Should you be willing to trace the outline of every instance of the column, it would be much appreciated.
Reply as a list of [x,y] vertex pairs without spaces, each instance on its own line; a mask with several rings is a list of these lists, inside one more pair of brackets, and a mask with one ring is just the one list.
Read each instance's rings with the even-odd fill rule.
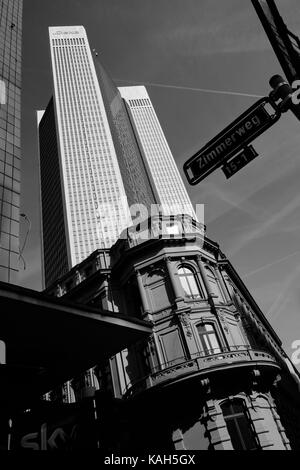
[[211,308],[212,313],[216,316],[219,327],[222,334],[223,340],[226,347],[230,348],[230,345],[229,345],[227,336],[224,331],[224,328],[221,321],[213,300],[215,296],[212,291],[205,270],[202,259],[200,255],[198,255],[197,258],[197,262],[199,269],[201,275],[208,295],[208,302]]
[[139,270],[136,270],[135,272],[138,284],[138,286],[141,298],[144,315],[147,315],[151,313],[151,309],[150,309],[146,293],[142,278],[142,276]]
[[225,283],[221,274],[218,267],[215,270],[217,278],[218,278],[219,282],[223,292],[224,298],[225,296],[226,303],[232,303],[232,301],[228,293],[227,289],[225,285]]
[[207,401],[207,418],[208,418],[206,426],[208,433],[209,431],[211,444],[215,450],[233,450],[230,436],[228,432],[227,426],[225,421],[221,410],[219,406],[216,406],[215,400],[211,399]]
[[177,279],[174,272],[173,271],[171,259],[168,257],[166,258],[165,259],[169,275],[172,285],[175,296],[175,301],[178,301],[183,300],[182,292],[181,291],[177,282]]
[[210,300],[213,300],[214,295],[212,291],[206,274],[205,269],[203,265],[202,259],[200,255],[198,255],[196,259],[197,259],[197,263],[199,268],[200,273],[204,283],[208,295],[208,299]]

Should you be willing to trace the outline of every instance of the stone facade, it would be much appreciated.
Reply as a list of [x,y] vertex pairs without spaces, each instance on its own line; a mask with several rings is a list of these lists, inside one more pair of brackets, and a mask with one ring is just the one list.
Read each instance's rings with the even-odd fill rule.
[[[194,221],[185,219],[175,221],[183,227],[172,236],[159,230],[153,237],[153,220],[148,223],[149,237],[130,232],[130,236],[117,242],[109,251],[99,250],[48,289],[48,294],[61,295],[74,301],[98,306],[102,309],[142,318],[152,322],[153,332],[148,339],[96,366],[89,375],[95,378],[92,387],[105,391],[120,403],[127,403],[122,426],[115,419],[116,430],[126,426],[127,444],[142,450],[147,438],[148,447],[167,449],[208,450],[246,449],[279,450],[300,449],[300,433],[291,420],[293,414],[300,418],[299,380],[290,373],[286,363],[287,359],[279,339],[230,263],[220,250],[218,245],[205,236],[204,228]],[[74,391],[71,400],[81,399],[75,379],[68,384]],[[123,449],[121,437],[116,445]],[[185,231],[187,224],[191,229]],[[87,277],[87,266],[90,270]]]

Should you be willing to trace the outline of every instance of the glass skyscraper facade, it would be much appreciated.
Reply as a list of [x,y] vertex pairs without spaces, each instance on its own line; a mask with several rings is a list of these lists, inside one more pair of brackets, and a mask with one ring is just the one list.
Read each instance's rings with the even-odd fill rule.
[[10,282],[14,272],[18,271],[19,251],[19,217],[20,195],[20,162],[21,154],[20,143],[21,97],[21,59],[22,37],[22,14],[23,0],[1,0],[0,5],[0,93],[0,213],[0,281]]

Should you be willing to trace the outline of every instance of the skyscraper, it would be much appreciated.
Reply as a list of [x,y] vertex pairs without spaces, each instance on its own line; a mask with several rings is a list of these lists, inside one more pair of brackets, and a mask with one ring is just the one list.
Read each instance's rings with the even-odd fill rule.
[[[54,85],[54,94],[64,200],[65,222],[68,228],[69,241],[68,246],[70,262],[74,265],[83,259],[101,243],[105,246],[118,235],[118,226],[126,226],[125,210],[118,209],[118,204],[123,200],[126,208],[126,195],[106,114],[104,104],[85,30],[81,27],[50,27],[50,40]],[[112,208],[107,216],[106,225],[102,227],[101,212],[100,207],[109,204]]]
[[18,270],[19,246],[19,216],[20,194],[20,160],[21,156],[20,145],[21,95],[21,56],[22,24],[22,10],[23,4],[22,0],[2,0],[0,5],[0,96],[0,215],[0,281],[11,282],[12,273]]
[[[43,115],[39,112],[39,142],[41,187],[43,249],[45,284],[48,285],[98,248],[108,248],[112,246],[125,228],[132,224],[130,209],[135,204],[143,204],[149,214],[152,204],[162,205],[166,213],[166,205],[171,206],[171,212],[194,214],[192,206],[148,95],[144,87],[135,87],[118,90],[100,62],[92,56],[85,30],[82,26],[49,27],[52,65],[54,84],[54,96]],[[140,114],[134,107],[139,102]],[[122,90],[127,100],[123,99]]]
[[128,108],[131,121],[136,134],[138,136],[144,157],[146,159],[148,167],[158,195],[159,202],[163,207],[165,213],[169,214],[185,213],[195,218],[195,213],[189,197],[170,149],[146,89],[144,86],[133,86],[129,87],[120,87],[119,90]]

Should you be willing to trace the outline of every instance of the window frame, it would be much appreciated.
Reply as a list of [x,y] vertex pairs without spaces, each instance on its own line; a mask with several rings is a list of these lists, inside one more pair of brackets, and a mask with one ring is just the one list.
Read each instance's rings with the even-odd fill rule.
[[[224,349],[224,345],[223,343],[221,334],[218,327],[217,326],[216,322],[213,320],[200,320],[202,321],[196,323],[195,326],[197,334],[197,338],[200,348],[199,347],[200,353],[204,353],[204,356],[207,356],[221,353]],[[203,336],[208,336],[208,340],[211,345],[211,341],[209,337],[210,336],[211,336],[210,332],[208,330],[207,334],[200,334],[199,331],[199,327],[202,327],[206,325],[209,325],[213,327],[213,331],[212,332],[214,335],[219,347],[217,348],[211,348],[209,349],[203,339],[205,337]]]
[[[244,398],[237,397],[230,400],[227,400],[220,404],[220,406],[230,439],[234,450],[260,450],[260,444],[247,409],[246,404]],[[249,443],[252,439],[251,448],[248,447],[245,438],[244,432],[241,428],[240,421],[242,417],[248,433]],[[240,405],[243,411],[237,412],[233,409],[234,405]],[[227,415],[224,414],[225,407],[231,408],[231,413]],[[233,426],[228,427],[228,422],[234,423],[235,431],[235,435],[233,438]],[[239,441],[239,448],[235,447],[237,442],[236,437]]]
[[[195,269],[191,264],[187,263],[182,263],[177,266],[177,273],[179,281],[179,283],[183,293],[183,297],[190,300],[205,300],[206,297],[204,288],[201,282],[200,281],[199,276]],[[190,284],[189,279],[191,277],[192,277],[194,281],[198,291],[198,294],[196,295],[192,293],[193,290]],[[183,278],[186,280],[188,287],[191,293],[190,295],[186,294],[186,293],[185,289],[181,280]],[[186,275],[186,273],[180,274],[180,269],[187,269],[190,273]]]

